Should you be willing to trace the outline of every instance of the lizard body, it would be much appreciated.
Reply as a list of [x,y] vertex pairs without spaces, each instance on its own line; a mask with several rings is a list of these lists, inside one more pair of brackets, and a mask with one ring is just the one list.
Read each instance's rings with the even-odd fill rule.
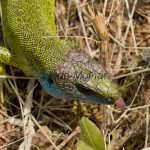
[[101,65],[99,64],[93,59],[85,52],[77,47],[64,40],[60,40],[55,37],[56,33],[54,11],[55,0],[1,0],[2,14],[2,21],[4,33],[10,48],[10,52],[7,48],[0,47],[0,62],[5,64],[9,64],[19,68],[26,71],[37,78],[47,92],[51,95],[57,98],[73,99],[89,101],[107,104],[111,104],[119,99],[120,95],[115,86],[112,82],[105,74],[105,72]]

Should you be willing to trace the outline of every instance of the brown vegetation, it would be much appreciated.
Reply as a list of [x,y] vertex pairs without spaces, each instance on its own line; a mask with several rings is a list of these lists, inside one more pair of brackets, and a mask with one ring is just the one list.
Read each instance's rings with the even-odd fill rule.
[[[114,106],[109,106],[70,100],[70,101],[54,99],[41,89],[41,86],[38,84],[33,93],[34,81],[30,78],[25,76],[23,72],[15,68],[6,67],[8,74],[12,76],[13,79],[4,79],[4,82],[1,82],[0,94],[1,98],[0,121],[0,149],[2,150],[6,147],[9,149],[17,150],[25,138],[32,145],[33,149],[50,150],[56,147],[63,150],[76,149],[80,136],[79,122],[82,116],[87,117],[95,123],[101,131],[105,139],[107,146],[112,150],[124,149],[129,150],[138,150],[150,147],[150,109],[149,111],[150,103],[150,71],[149,64],[145,60],[150,59],[150,4],[149,0],[141,0],[137,1],[127,0],[120,1],[120,0],[105,1],[93,0],[90,1],[86,0],[70,0],[66,1],[60,0],[56,3],[56,24],[58,35],[63,39],[71,39],[78,41],[81,48],[86,51],[99,62],[103,64],[108,74],[118,86],[118,88],[129,84],[134,81],[134,83],[126,87],[121,90],[122,96],[127,106],[126,110],[122,115],[119,109]],[[21,109],[18,99],[23,101],[24,106]],[[31,105],[31,101],[32,99],[33,105],[31,113],[29,112]],[[1,45],[4,45],[1,33]],[[15,76],[19,76],[23,79],[15,79]],[[22,121],[22,114],[24,118]]]

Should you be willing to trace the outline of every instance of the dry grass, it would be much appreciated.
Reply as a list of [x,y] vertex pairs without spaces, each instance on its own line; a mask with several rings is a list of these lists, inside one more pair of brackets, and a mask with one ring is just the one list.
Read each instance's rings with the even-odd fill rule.
[[[15,68],[6,67],[9,76],[0,76],[4,80],[0,84],[1,109],[0,110],[0,149],[3,150],[7,148],[8,150],[13,149],[30,149],[30,144],[33,149],[47,150],[58,149],[76,149],[80,136],[79,122],[82,116],[86,116],[96,124],[102,132],[108,147],[112,150],[124,149],[129,150],[145,150],[150,149],[150,124],[149,120],[150,94],[150,71],[149,64],[141,59],[148,59],[147,55],[150,54],[150,3],[148,0],[142,1],[123,0],[123,1],[116,0],[108,1],[107,0],[99,2],[99,0],[92,1],[84,0],[74,0],[62,1],[58,0],[56,3],[56,23],[58,36],[64,39],[72,39],[78,41],[82,49],[86,51],[100,63],[104,65],[107,72],[117,85],[121,87],[130,83],[136,80],[136,82],[129,86],[121,90],[122,96],[127,105],[126,111],[122,114],[120,114],[120,110],[114,106],[109,106],[70,100],[71,101],[61,100],[57,100],[53,98],[45,92],[44,92],[39,84],[34,88],[34,82],[38,83],[34,78],[26,76],[23,72]],[[4,45],[3,39],[1,33],[1,45]],[[145,50],[149,51],[146,55],[142,54]],[[90,11],[89,13],[88,6],[90,6]],[[33,102],[33,108],[32,106],[31,102]]]

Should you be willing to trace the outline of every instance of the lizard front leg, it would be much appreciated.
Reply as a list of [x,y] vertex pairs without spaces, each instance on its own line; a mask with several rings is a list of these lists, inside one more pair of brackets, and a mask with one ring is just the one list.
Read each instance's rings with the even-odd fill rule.
[[0,63],[4,64],[13,65],[11,59],[12,61],[12,56],[10,52],[7,48],[0,46]]

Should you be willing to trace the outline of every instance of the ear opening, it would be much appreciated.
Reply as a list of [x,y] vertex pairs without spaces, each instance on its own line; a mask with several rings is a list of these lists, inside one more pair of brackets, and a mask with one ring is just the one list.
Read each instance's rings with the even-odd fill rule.
[[53,84],[53,81],[51,76],[49,76],[48,80],[50,84]]

